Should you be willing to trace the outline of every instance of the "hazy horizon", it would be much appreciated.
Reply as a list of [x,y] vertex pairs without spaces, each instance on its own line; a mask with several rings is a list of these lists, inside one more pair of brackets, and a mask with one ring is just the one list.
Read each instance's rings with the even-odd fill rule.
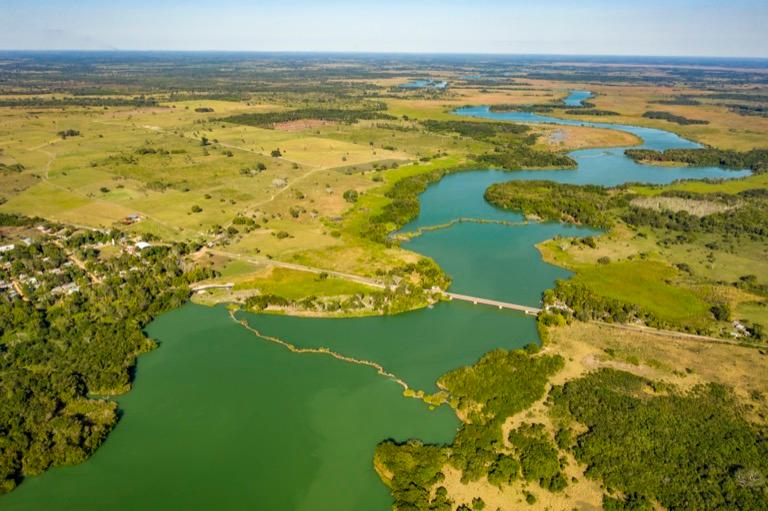
[[768,39],[763,28],[768,25],[768,4],[761,0],[735,0],[726,4],[710,0],[651,0],[641,3],[624,0],[586,0],[576,3],[563,0],[545,0],[534,5],[521,1],[481,0],[473,2],[454,0],[394,1],[384,6],[371,0],[333,0],[321,3],[308,0],[264,0],[256,4],[242,0],[223,0],[214,5],[200,0],[154,0],[116,1],[109,5],[93,0],[82,0],[75,5],[46,0],[0,0],[0,50],[57,51],[61,50],[281,52],[533,55],[768,58]]
[[204,49],[105,49],[70,48],[61,49],[51,48],[26,49],[22,48],[0,48],[0,53],[56,54],[79,53],[102,54],[194,54],[269,55],[323,55],[354,56],[431,56],[524,57],[540,58],[609,59],[658,59],[671,60],[675,59],[692,60],[733,60],[768,61],[768,56],[722,55],[697,55],[671,54],[667,55],[651,54],[614,54],[554,53],[512,53],[437,51],[408,51],[321,50],[250,50]]

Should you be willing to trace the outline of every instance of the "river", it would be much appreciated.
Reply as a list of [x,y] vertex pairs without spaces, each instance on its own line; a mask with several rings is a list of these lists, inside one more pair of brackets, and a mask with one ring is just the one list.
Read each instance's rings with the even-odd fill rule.
[[[134,389],[118,399],[123,417],[104,445],[83,465],[57,468],[24,481],[17,490],[0,499],[2,510],[240,510],[388,510],[392,499],[371,466],[374,448],[380,440],[418,438],[427,442],[450,442],[459,423],[447,405],[433,410],[418,400],[403,398],[401,387],[369,367],[345,363],[323,354],[297,354],[261,339],[231,320],[224,307],[208,308],[190,304],[154,320],[146,332],[160,342],[160,348],[140,358]],[[345,355],[377,362],[416,389],[435,390],[435,380],[446,371],[473,362],[492,348],[518,348],[537,339],[534,320],[519,313],[452,301],[398,316],[345,319],[312,319],[242,313],[238,316],[267,335],[277,336],[301,347],[328,347]],[[515,225],[460,223],[449,228],[426,232],[406,244],[407,248],[434,258],[454,279],[451,291],[537,306],[542,291],[569,273],[543,262],[533,245],[556,235],[589,235],[595,231],[554,223]],[[511,172],[480,170],[448,175],[421,195],[421,215],[402,229],[406,232],[464,217],[520,222],[520,215],[496,209],[482,199],[488,185],[513,179],[548,179],[562,182],[613,185],[630,181],[662,183],[684,178],[732,178],[748,174],[715,168],[642,167],[624,156],[623,149],[597,149],[572,152],[579,169]],[[628,131],[641,137],[646,148],[697,147],[694,143],[665,131],[600,123],[583,123],[517,112],[494,113],[483,107],[459,109],[461,115],[531,122],[590,125]]]

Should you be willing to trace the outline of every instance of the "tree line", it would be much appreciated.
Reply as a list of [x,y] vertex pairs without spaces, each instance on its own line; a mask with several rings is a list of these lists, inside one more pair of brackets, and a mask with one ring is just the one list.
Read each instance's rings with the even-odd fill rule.
[[218,119],[223,122],[269,128],[280,123],[302,120],[313,119],[338,122],[349,124],[362,120],[371,120],[375,119],[394,120],[394,116],[384,113],[386,106],[382,103],[375,103],[364,108],[347,109],[315,107],[276,112],[254,113],[239,114]]

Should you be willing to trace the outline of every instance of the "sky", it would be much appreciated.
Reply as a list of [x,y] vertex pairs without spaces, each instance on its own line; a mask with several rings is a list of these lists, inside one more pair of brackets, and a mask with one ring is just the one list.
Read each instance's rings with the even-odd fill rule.
[[35,0],[0,0],[0,49],[172,50],[291,51],[541,54],[705,56],[768,57],[768,0],[367,0]]

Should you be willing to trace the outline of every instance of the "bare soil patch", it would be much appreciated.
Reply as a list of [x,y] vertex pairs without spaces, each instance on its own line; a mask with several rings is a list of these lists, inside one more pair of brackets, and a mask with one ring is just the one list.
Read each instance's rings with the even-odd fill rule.
[[700,217],[727,211],[737,206],[729,205],[711,201],[686,199],[678,197],[671,197],[655,196],[653,197],[639,197],[632,200],[631,205],[637,207],[657,210],[661,211],[663,210],[676,212],[685,211],[692,215]]
[[335,124],[333,122],[320,119],[300,119],[302,120],[289,121],[273,124],[273,128],[280,131],[289,132],[295,132],[310,129],[314,129]]

